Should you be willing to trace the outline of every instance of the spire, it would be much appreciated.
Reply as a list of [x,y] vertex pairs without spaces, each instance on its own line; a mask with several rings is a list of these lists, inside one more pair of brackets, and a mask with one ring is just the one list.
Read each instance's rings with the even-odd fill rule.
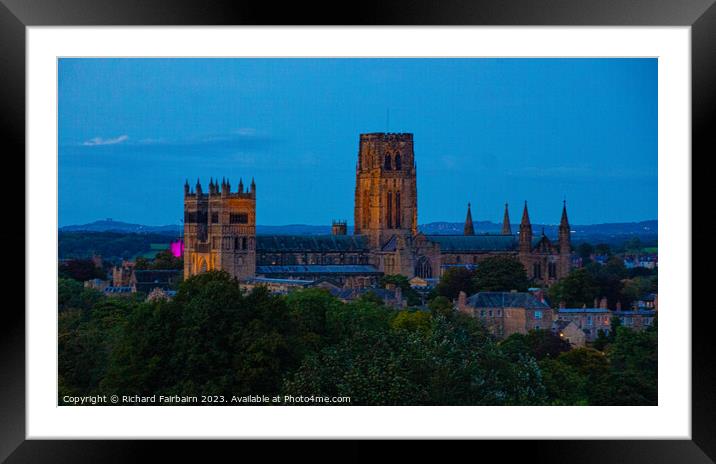
[[239,193],[243,193],[244,187],[243,182],[241,177],[238,186],[238,191]]
[[527,205],[527,201],[525,201],[523,213],[521,223],[522,226],[531,225],[530,222]]
[[503,220],[502,233],[504,235],[510,235],[512,234],[511,230],[511,226],[509,216],[508,207],[508,203],[505,203],[505,208]]
[[201,179],[197,178],[196,189],[196,193],[200,195],[202,192],[201,183],[200,185],[200,180]]
[[254,193],[256,188],[256,186],[253,176],[252,179],[250,187],[251,192]]
[[468,205],[466,219],[464,227],[464,235],[474,235],[474,229],[472,217],[471,212],[471,206],[469,202]]
[[185,180],[184,189],[185,195],[189,194],[190,192],[190,187],[188,181],[188,179]]
[[566,200],[564,200],[563,203],[563,207],[561,219],[560,223],[560,227],[569,227],[569,224],[567,215],[566,204]]

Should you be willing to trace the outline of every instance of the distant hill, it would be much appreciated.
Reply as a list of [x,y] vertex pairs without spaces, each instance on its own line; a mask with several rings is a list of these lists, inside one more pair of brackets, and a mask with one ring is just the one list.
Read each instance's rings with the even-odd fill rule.
[[138,224],[127,223],[110,219],[105,219],[82,225],[70,225],[59,228],[59,232],[111,232],[134,233],[155,233],[173,235],[179,234],[182,230],[182,226],[178,225],[150,226]]
[[[572,241],[612,241],[609,239],[621,239],[627,236],[634,236],[651,239],[656,237],[658,233],[658,221],[653,219],[648,221],[621,223],[609,223],[586,225],[572,225]],[[82,225],[73,225],[60,228],[60,232],[110,232],[156,234],[176,236],[182,234],[182,226],[174,225],[152,226],[128,223],[106,219]],[[312,235],[331,234],[331,226],[293,224],[291,225],[271,226],[257,225],[257,233],[264,235]],[[418,226],[420,231],[427,234],[463,234],[464,223],[440,222],[434,222]],[[476,221],[474,225],[476,233],[500,233],[502,225],[488,221]],[[533,234],[540,234],[543,230],[546,235],[552,237],[557,235],[558,224],[533,224]],[[512,229],[515,234],[518,230],[519,224],[513,224]],[[353,229],[350,225],[347,232],[352,235]]]

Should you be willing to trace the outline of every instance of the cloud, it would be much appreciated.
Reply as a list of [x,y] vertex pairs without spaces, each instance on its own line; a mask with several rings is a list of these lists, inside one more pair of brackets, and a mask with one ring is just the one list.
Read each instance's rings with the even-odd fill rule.
[[118,144],[128,140],[129,137],[126,135],[121,135],[115,138],[104,139],[100,137],[96,137],[92,139],[88,140],[83,143],[84,146],[90,146],[109,145]]

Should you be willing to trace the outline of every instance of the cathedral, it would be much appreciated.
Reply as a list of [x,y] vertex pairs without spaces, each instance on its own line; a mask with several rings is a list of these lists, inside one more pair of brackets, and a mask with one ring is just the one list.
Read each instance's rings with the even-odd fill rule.
[[184,187],[184,278],[209,270],[223,270],[241,280],[258,276],[267,278],[325,280],[342,287],[359,287],[374,285],[381,275],[400,274],[412,278],[436,279],[450,267],[475,267],[485,258],[493,256],[512,256],[523,264],[529,278],[538,286],[548,286],[570,273],[571,263],[570,228],[564,204],[557,238],[552,240],[543,233],[533,234],[526,201],[517,235],[513,233],[507,204],[500,234],[475,234],[469,203],[463,235],[438,235],[424,234],[418,231],[417,168],[414,157],[413,135],[409,133],[370,133],[360,135],[356,175],[353,235],[347,235],[347,222],[333,221],[331,235],[256,235],[256,187],[254,180],[246,191],[241,180],[233,193],[228,180],[210,180],[208,193],[203,192],[200,182],[192,189],[187,181]]

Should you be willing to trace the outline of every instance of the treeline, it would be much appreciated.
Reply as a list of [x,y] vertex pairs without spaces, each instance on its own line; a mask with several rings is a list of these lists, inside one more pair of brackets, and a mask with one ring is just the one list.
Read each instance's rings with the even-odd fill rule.
[[133,257],[141,253],[151,251],[151,243],[168,243],[174,238],[170,235],[158,234],[141,234],[114,232],[58,232],[58,253],[60,259],[89,258],[95,253],[99,254],[105,259],[115,260]]
[[237,282],[222,272],[208,272],[183,281],[173,301],[143,302],[90,294],[74,300],[70,289],[66,289],[64,310],[59,315],[59,396],[96,394],[141,395],[307,395],[350,396],[352,405],[475,405],[656,404],[656,329],[639,333],[620,327],[612,338],[603,340],[601,352],[591,348],[573,349],[547,330],[515,335],[499,343],[476,319],[454,311],[447,298],[434,298],[429,311],[392,309],[369,297],[346,304],[320,289],[308,289],[277,297],[259,288],[248,294],[240,291]]

